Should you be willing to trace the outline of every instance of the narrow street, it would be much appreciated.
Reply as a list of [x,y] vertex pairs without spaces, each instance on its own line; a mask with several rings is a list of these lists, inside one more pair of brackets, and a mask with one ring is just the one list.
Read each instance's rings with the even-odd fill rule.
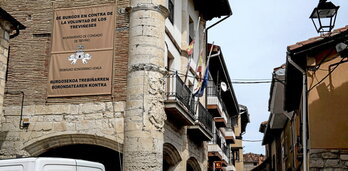
[[348,170],[348,122],[346,102],[348,98],[348,20],[348,1],[328,0],[303,1],[293,0],[238,1],[234,0],[140,0],[0,0],[0,171],[201,171],[337,171]]

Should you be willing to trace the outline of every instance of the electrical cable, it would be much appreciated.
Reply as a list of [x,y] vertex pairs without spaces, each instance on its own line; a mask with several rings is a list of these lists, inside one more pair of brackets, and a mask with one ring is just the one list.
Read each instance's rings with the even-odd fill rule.
[[[260,84],[269,83],[273,82],[269,79],[232,79],[237,81],[232,81],[232,83],[237,84]],[[177,70],[171,70],[167,68],[166,68],[168,72],[172,72],[169,74],[176,74],[180,76],[185,76],[191,78],[198,78],[195,76],[191,75],[187,75],[183,73],[178,72]],[[238,81],[239,80],[241,81]]]
[[329,73],[325,76],[318,82],[310,88],[309,87],[308,93],[310,91],[321,83],[329,76],[333,73],[338,66],[342,63],[345,58],[342,58],[340,62],[331,70],[329,70]]
[[[331,48],[330,50],[320,62],[319,64],[315,66],[315,69],[318,70],[322,64],[323,64],[333,51],[335,48]],[[335,57],[337,57],[336,55]]]
[[270,79],[234,79],[232,80],[239,81],[250,81],[248,80],[255,81],[263,81],[272,80]]
[[242,141],[249,142],[262,142],[262,140],[243,140],[242,138]]
[[232,81],[232,83],[237,84],[261,84],[270,83],[273,81]]

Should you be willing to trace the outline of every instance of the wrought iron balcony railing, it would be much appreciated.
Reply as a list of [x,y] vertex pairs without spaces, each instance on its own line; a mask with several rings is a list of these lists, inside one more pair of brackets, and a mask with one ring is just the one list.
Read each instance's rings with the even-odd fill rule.
[[199,102],[198,103],[197,97],[194,97],[192,92],[189,87],[186,86],[182,80],[178,75],[179,74],[171,74],[167,76],[166,86],[167,90],[166,92],[167,98],[167,100],[175,100],[175,101],[180,103],[194,119],[198,120],[201,126],[204,126],[206,130],[210,132],[211,135],[212,133],[212,127],[213,117],[205,107]]
[[[219,103],[219,107],[221,107],[221,109],[226,115],[227,113],[227,109],[224,102],[223,101],[220,94],[218,89],[216,85],[211,81],[209,81],[207,89],[207,93],[208,97],[215,97],[214,99],[210,99],[208,98],[208,103],[210,103],[209,101],[211,100],[211,103],[215,103]],[[217,100],[214,100],[215,99]]]
[[210,131],[211,134],[213,132],[213,128],[212,124],[213,120],[213,117],[204,106],[200,103],[196,104],[198,105],[198,119],[206,128],[206,129]]
[[222,149],[223,153],[227,156],[228,159],[229,157],[229,151],[227,146],[226,145],[222,145]]
[[166,94],[167,96],[167,100],[172,99],[180,101],[189,112],[190,115],[194,116],[195,110],[195,99],[192,94],[191,90],[188,88],[177,74],[171,74],[167,76],[167,90]]
[[216,129],[214,133],[213,142],[213,144],[217,144],[221,149],[221,145],[222,143],[221,138],[218,130]]

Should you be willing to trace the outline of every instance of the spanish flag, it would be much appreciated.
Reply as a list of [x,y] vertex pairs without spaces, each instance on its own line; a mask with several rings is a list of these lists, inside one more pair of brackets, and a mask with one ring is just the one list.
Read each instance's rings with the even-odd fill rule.
[[193,40],[192,40],[187,49],[188,56],[191,56],[193,53],[194,45],[195,41]]
[[204,91],[208,84],[209,76],[209,65],[207,65],[205,70],[204,77],[202,81],[201,80],[199,86],[200,84],[200,86],[198,90],[194,93],[194,96],[198,97],[202,97],[204,93]]
[[199,80],[202,80],[203,64],[203,50],[202,50],[199,57],[197,67],[197,72],[199,76]]

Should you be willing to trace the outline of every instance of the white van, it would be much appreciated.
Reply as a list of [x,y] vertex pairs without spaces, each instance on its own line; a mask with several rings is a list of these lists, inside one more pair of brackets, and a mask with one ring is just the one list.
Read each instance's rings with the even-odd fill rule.
[[100,163],[74,159],[60,158],[56,158],[40,157],[38,158],[28,158],[10,159],[0,160],[0,171],[105,171],[104,165]]

